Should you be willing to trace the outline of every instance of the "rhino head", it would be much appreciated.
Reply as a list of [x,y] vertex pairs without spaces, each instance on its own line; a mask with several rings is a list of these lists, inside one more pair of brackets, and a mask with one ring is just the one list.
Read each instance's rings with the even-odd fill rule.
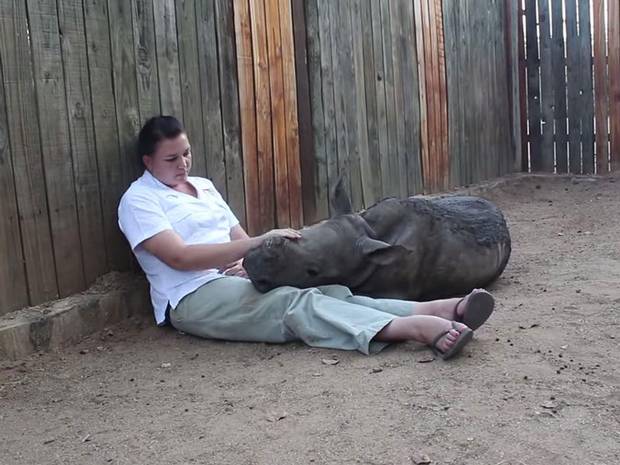
[[361,216],[352,212],[351,203],[343,187],[341,177],[331,195],[333,211],[332,217],[317,224],[301,229],[301,239],[291,240],[281,237],[268,238],[261,246],[249,251],[244,260],[244,266],[255,287],[262,292],[266,292],[276,287],[286,285],[304,288],[336,283],[352,287],[356,287],[367,279],[377,266],[392,262],[402,251],[400,246],[392,246],[387,243],[373,238],[374,232]]

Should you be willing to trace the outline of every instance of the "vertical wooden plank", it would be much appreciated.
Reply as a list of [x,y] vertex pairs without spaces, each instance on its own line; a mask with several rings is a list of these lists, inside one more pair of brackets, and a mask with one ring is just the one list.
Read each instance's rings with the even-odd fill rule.
[[[322,99],[324,114],[325,154],[327,179],[328,195],[336,184],[338,177],[339,156],[338,151],[336,109],[334,61],[332,55],[332,31],[330,2],[326,0],[317,0],[320,43],[321,78],[322,94]],[[332,205],[328,205],[330,212]]]
[[594,173],[594,102],[592,68],[592,41],[590,11],[591,1],[580,1],[578,10],[579,18],[579,78],[580,82],[579,89],[579,102],[581,121],[582,172],[586,174]]
[[142,173],[143,169],[135,155],[135,138],[140,128],[138,105],[137,84],[133,37],[131,4],[123,0],[108,0],[109,31],[112,63],[114,98],[116,106],[116,114],[117,130],[123,170],[123,188],[127,187],[134,179]]
[[61,32],[62,60],[65,79],[65,90],[67,102],[70,144],[73,155],[73,168],[75,179],[75,191],[85,279],[87,286],[105,272],[107,260],[103,232],[103,222],[100,197],[99,178],[91,105],[91,90],[89,77],[82,0],[61,0],[58,2],[59,24]]
[[[375,23],[372,12],[372,4],[379,6],[377,2],[372,2],[361,0],[359,4],[361,19],[362,44],[364,63],[364,75],[368,149],[368,166],[362,170],[364,177],[363,186],[367,193],[364,198],[367,206],[381,199],[382,193],[381,158],[378,109],[377,95],[378,79],[377,66],[375,62],[375,52],[377,41],[375,35]],[[382,57],[378,53],[378,58],[382,61]],[[368,169],[368,173],[364,174],[364,169]]]
[[250,25],[250,12],[247,0],[234,0],[234,7],[235,29],[237,52],[237,67],[239,79],[239,92],[241,127],[241,138],[243,158],[243,171],[246,196],[247,227],[249,235],[258,235],[260,228],[260,203],[258,183],[258,167],[256,143],[256,119],[252,51],[252,33]]
[[157,63],[154,24],[153,0],[136,0],[131,2],[132,8],[134,32],[134,49],[136,66],[138,99],[140,120],[142,124],[149,118],[161,114],[159,84],[157,73]]
[[172,115],[182,120],[184,116],[180,91],[180,81],[178,49],[175,12],[174,0],[158,0],[153,2],[154,8],[154,25],[158,75],[162,113]]
[[610,155],[611,169],[615,171],[620,169],[620,63],[620,5],[617,1],[608,0],[608,33],[609,67],[608,72],[610,83],[609,99],[610,117],[610,132],[611,146]]
[[567,123],[567,111],[566,94],[567,90],[566,81],[566,63],[564,45],[564,13],[561,1],[552,1],[552,27],[553,31],[552,46],[552,65],[554,100],[554,126],[555,134],[556,166],[557,173],[567,173],[568,169],[568,159],[567,146],[568,142]]
[[384,55],[381,10],[381,3],[376,1],[368,2],[371,9],[373,48],[374,79],[375,87],[377,116],[376,120],[378,160],[379,165],[375,172],[377,176],[380,189],[379,193],[380,197],[385,196],[391,181],[389,177],[388,128],[387,105],[385,77]]
[[[0,205],[0,253],[3,258],[0,263],[0,315],[28,305],[28,296],[27,283],[24,265],[23,245],[19,225],[19,215],[17,204],[12,156],[9,137],[9,128],[7,114],[7,100],[5,96],[4,79],[2,68],[2,56],[0,53],[0,196],[1,200]],[[0,20],[0,25],[4,22]]]
[[394,182],[397,186],[398,195],[402,198],[407,196],[406,160],[405,129],[404,117],[405,111],[403,89],[403,64],[401,57],[404,53],[405,42],[402,27],[402,22],[406,20],[402,14],[403,0],[391,0],[389,4],[390,17],[392,41],[392,61],[394,65],[393,69],[395,110],[397,115],[396,122],[396,162],[398,176],[394,178]]
[[447,189],[449,185],[450,169],[450,163],[448,151],[448,133],[447,96],[446,69],[443,9],[442,7],[443,0],[434,0],[435,8],[435,28],[437,39],[437,45],[439,81],[439,103],[440,107],[439,110],[441,118],[441,155],[439,168],[440,180],[439,190],[443,191]]
[[291,4],[291,0],[279,0],[278,4],[281,36],[284,103],[285,111],[287,159],[287,171],[290,213],[290,225],[294,228],[299,228],[303,223],[303,210],[301,192],[301,181],[298,116],[297,105],[297,90],[295,70],[295,56]]
[[411,195],[422,192],[423,188],[420,152],[420,104],[419,95],[418,72],[414,25],[414,14],[412,2],[403,2],[401,11],[403,42],[401,50],[401,58],[403,74],[404,117],[405,137],[405,160],[406,171],[403,175],[406,188],[406,195]]
[[438,67],[436,52],[436,39],[434,35],[433,19],[434,15],[431,6],[433,4],[432,0],[426,0],[422,2],[422,23],[424,42],[424,59],[426,66],[426,101],[428,120],[428,132],[429,154],[428,178],[425,184],[427,184],[430,192],[435,192],[439,190],[439,177],[438,164],[440,155],[441,141],[440,133],[441,129],[440,115],[437,110],[439,106]]
[[234,29],[234,22],[232,12],[232,3],[228,0],[216,0],[215,5],[217,30],[217,41],[219,61],[219,76],[222,112],[226,174],[226,189],[229,204],[240,220],[244,225],[246,216],[245,205],[245,196],[243,186],[243,176],[240,143],[238,87],[236,68]]
[[549,9],[549,0],[538,0],[538,6],[540,34],[540,52],[541,96],[540,100],[542,121],[541,152],[540,164],[537,165],[540,170],[547,172],[554,172],[554,126],[553,121],[554,101],[552,71],[551,28],[551,21]]
[[192,148],[192,173],[197,176],[206,177],[206,159],[204,135],[202,123],[202,98],[198,76],[199,70],[196,19],[196,0],[180,0],[175,2],[176,6],[176,16],[178,36],[178,54],[183,120]]
[[567,71],[567,98],[568,102],[567,106],[569,129],[569,172],[574,173],[581,173],[581,120],[580,115],[581,109],[579,106],[580,100],[579,96],[580,86],[579,40],[577,26],[577,15],[576,0],[566,0],[565,6],[566,16],[566,37]]
[[35,304],[58,297],[58,293],[51,235],[48,218],[49,214],[44,178],[40,136],[33,76],[31,51],[28,40],[28,27],[25,2],[10,0],[0,0],[0,52],[5,98],[6,111],[12,159],[20,227],[22,233],[23,247],[30,303]]
[[537,27],[536,0],[526,0],[526,32],[527,54],[526,62],[527,72],[528,117],[529,125],[530,165],[532,171],[541,171],[542,165],[541,128],[540,129],[541,114],[539,81],[540,77],[538,48]]
[[[460,11],[459,2],[453,2],[443,1],[443,16],[444,20],[446,73],[447,97],[449,104],[447,108],[448,122],[448,151],[450,159],[450,186],[456,186],[461,184],[461,161],[458,153],[463,152],[455,148],[460,147],[460,137],[461,133],[460,126],[463,118],[461,114],[462,110],[461,105],[462,96],[459,90],[459,84],[458,74],[460,70],[459,61],[461,53],[460,48],[460,42],[455,30],[457,26]],[[424,102],[422,89],[424,80],[422,72],[420,72],[420,100]],[[418,38],[418,56],[422,46]],[[424,146],[424,127],[425,123],[423,118],[423,133],[422,140]],[[418,60],[421,69],[423,69],[422,62]],[[424,112],[424,107],[422,103],[420,111]],[[416,19],[418,14],[416,11]]]
[[276,226],[275,211],[274,160],[273,153],[271,109],[268,53],[267,46],[267,37],[264,0],[249,1],[251,24],[255,89],[257,136],[257,148],[261,230],[265,231]]
[[[95,149],[96,149],[105,242],[108,262],[107,270],[127,270],[130,262],[130,250],[117,225],[117,206],[124,189],[122,169],[123,163],[120,156],[112,75],[112,69],[107,2],[95,0],[84,0],[83,5],[85,22],[88,69],[91,89],[96,89],[91,94],[91,109],[93,121]],[[124,157],[131,158],[132,154],[128,153]]]
[[605,0],[594,0],[593,5],[594,62],[595,110],[596,132],[595,136],[596,158],[596,170],[597,174],[603,174],[608,173],[608,80],[606,54],[607,36],[605,22]]
[[284,103],[284,93],[282,59],[282,51],[278,5],[277,0],[265,0],[269,68],[272,123],[273,121],[273,145],[275,182],[276,214],[278,227],[288,226],[290,222],[290,199],[289,194],[286,137],[286,119]]
[[370,57],[364,57],[364,41],[368,47],[371,31],[364,28],[362,21],[361,0],[352,0],[350,4],[354,74],[355,78],[356,110],[356,127],[360,176],[359,180],[363,206],[368,206],[375,203],[377,196],[373,189],[373,176],[369,151],[368,128],[368,118],[374,118],[373,114],[367,112],[367,101],[365,81],[366,71],[365,62],[369,61]]
[[85,285],[83,264],[81,254],[80,237],[74,184],[73,165],[69,135],[57,11],[55,1],[40,1],[31,0],[27,1],[30,37],[33,53],[34,77],[39,115],[42,147],[45,170],[45,181],[50,209],[50,221],[59,292],[62,297],[83,290]]
[[400,196],[399,174],[398,151],[397,115],[395,91],[394,64],[392,51],[393,47],[391,18],[390,11],[390,0],[381,0],[381,6],[382,39],[383,47],[385,92],[387,119],[387,133],[388,149],[387,166],[381,166],[385,173],[383,178],[384,196]]
[[[525,13],[519,1],[518,30],[518,45],[519,75],[519,111],[521,131],[521,153],[520,168],[522,172],[529,172],[529,149],[530,145],[529,140],[527,124],[527,78],[526,65],[524,21]],[[554,10],[554,22],[556,18],[556,14]],[[562,43],[562,59],[563,57],[563,41]],[[554,2],[554,9],[556,3],[561,4],[558,2]],[[560,14],[559,18],[563,18]],[[557,94],[557,86],[556,88],[556,96]]]
[[220,193],[227,199],[226,184],[226,173],[224,159],[225,155],[222,122],[222,108],[218,67],[218,54],[214,0],[197,0],[196,9],[196,24],[198,40],[198,74],[195,78],[199,80],[202,99],[202,123],[205,140],[205,151],[207,176],[211,179]]
[[[316,195],[326,177],[324,170],[322,180],[319,180],[319,170],[324,168],[319,167],[314,154],[315,147],[313,141],[313,108],[311,92],[311,84],[312,74],[319,78],[320,87],[320,75],[316,76],[316,72],[321,70],[318,64],[318,55],[320,47],[318,33],[318,14],[315,1],[307,2],[300,0],[292,0],[292,8],[295,54],[299,127],[300,167],[302,179],[302,197],[303,219],[305,224],[311,224],[327,216],[327,207],[324,194],[322,199]],[[318,108],[319,116],[323,117],[322,104]],[[320,155],[324,158],[324,149]],[[315,96],[317,89],[312,89]],[[312,17],[306,19],[308,14]]]

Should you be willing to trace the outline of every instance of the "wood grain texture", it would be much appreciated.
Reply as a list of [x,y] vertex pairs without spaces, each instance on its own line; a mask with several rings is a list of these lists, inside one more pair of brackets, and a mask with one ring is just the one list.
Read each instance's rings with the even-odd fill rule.
[[182,121],[184,117],[181,96],[178,47],[177,38],[175,6],[175,0],[158,0],[153,2],[154,25],[157,63],[161,108],[163,114],[176,116]]
[[608,71],[610,78],[609,100],[610,116],[610,140],[611,148],[610,153],[611,169],[614,171],[620,169],[620,71],[620,4],[614,1],[608,0],[608,22],[609,26],[608,33],[609,66]]
[[552,1],[552,24],[553,34],[551,47],[551,51],[554,97],[554,122],[556,159],[556,173],[568,173],[568,139],[566,89],[566,68],[564,31],[563,28],[564,14],[561,1]]
[[597,174],[604,174],[608,172],[608,159],[609,155],[608,144],[609,135],[608,130],[608,117],[609,113],[608,98],[608,79],[606,53],[607,29],[605,25],[605,0],[594,0],[593,5],[593,24],[594,46],[593,50],[594,60],[595,121],[596,121],[595,145],[596,151],[596,170]]

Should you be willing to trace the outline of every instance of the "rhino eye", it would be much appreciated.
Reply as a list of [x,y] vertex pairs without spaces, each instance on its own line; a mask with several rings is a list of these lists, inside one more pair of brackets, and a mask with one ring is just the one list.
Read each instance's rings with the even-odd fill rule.
[[310,268],[312,269],[306,269],[307,274],[312,277],[316,277],[318,275],[318,271],[315,269]]

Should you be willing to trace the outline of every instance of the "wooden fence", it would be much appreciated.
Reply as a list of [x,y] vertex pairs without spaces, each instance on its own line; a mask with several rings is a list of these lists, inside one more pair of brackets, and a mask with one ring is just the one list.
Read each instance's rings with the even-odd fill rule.
[[129,269],[132,257],[117,227],[116,208],[121,194],[141,172],[134,155],[135,136],[142,122],[156,113],[175,114],[184,120],[194,150],[194,174],[210,177],[252,234],[278,226],[309,224],[329,214],[328,191],[339,174],[346,174],[354,206],[361,209],[381,198],[436,191],[512,172],[520,134],[518,118],[511,117],[517,81],[511,63],[516,55],[516,6],[507,0],[0,0],[0,247],[0,313],[79,292],[107,271]]
[[520,36],[522,55],[520,60],[522,85],[523,142],[522,164],[524,170],[566,173],[602,174],[620,167],[620,9],[618,0],[525,0],[522,16]]

